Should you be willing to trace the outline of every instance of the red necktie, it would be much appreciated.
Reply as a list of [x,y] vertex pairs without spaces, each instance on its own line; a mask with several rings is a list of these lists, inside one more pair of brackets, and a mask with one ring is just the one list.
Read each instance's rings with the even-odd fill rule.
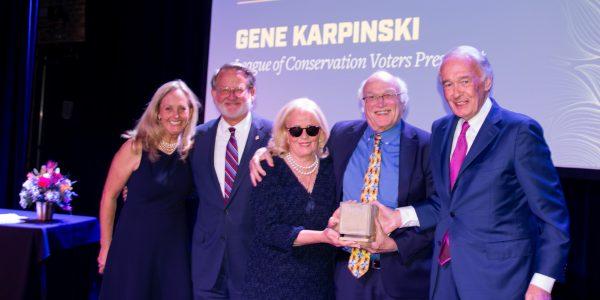
[[230,126],[229,130],[231,134],[226,150],[225,171],[225,178],[224,193],[225,191],[224,200],[227,205],[229,199],[233,184],[238,168],[238,154],[237,141],[235,137],[235,128]]
[[[456,146],[451,158],[450,167],[451,191],[452,191],[460,169],[465,158],[467,153],[468,145],[466,139],[466,132],[470,126],[466,120],[462,126],[461,132],[458,138]],[[438,261],[441,266],[451,259],[450,257],[449,244],[449,231],[448,229],[442,242]]]

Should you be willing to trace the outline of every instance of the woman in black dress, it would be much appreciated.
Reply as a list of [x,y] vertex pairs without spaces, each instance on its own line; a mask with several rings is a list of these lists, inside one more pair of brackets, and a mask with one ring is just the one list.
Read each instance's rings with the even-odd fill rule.
[[[114,157],[109,171],[102,196],[100,211],[101,237],[101,249],[98,257],[99,273],[104,273],[100,299],[192,299],[189,255],[184,201],[193,186],[190,164],[186,159],[192,146],[200,103],[192,91],[180,79],[163,84],[156,92],[134,130],[128,132],[122,136],[128,139]],[[128,188],[128,195],[113,236],[113,229],[117,196],[126,184]]]
[[277,116],[273,128],[273,135],[268,148],[273,155],[274,168],[266,175],[253,191],[250,199],[256,228],[245,278],[244,299],[334,299],[333,275],[334,267],[334,256],[338,248],[356,244],[354,242],[338,240],[339,234],[328,226],[328,221],[338,207],[335,197],[335,178],[332,159],[327,157],[327,152],[324,148],[329,134],[326,121],[319,107],[310,99],[297,99],[284,106]]

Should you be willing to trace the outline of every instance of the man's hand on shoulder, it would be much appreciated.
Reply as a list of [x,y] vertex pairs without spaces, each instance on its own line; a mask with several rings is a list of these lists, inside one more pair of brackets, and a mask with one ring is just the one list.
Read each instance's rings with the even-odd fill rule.
[[128,186],[124,186],[124,187],[122,191],[122,196],[124,201],[126,201],[128,192],[127,187]]
[[249,165],[251,179],[253,186],[256,186],[258,182],[262,182],[262,176],[265,176],[266,174],[265,170],[261,166],[260,161],[266,160],[270,167],[274,166],[273,160],[271,155],[267,149],[263,147],[264,148],[259,148],[251,159]]

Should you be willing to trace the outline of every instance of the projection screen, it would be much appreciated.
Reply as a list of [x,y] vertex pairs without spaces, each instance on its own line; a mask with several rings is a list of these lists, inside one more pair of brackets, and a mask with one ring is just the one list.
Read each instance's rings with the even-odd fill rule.
[[210,79],[214,71],[226,62],[240,62],[255,71],[257,92],[253,112],[272,120],[284,104],[296,98],[307,97],[317,102],[324,112],[331,127],[336,121],[363,118],[357,93],[360,83],[377,70],[383,69],[403,79],[407,84],[410,100],[403,120],[429,132],[433,121],[451,112],[444,98],[438,79],[438,72],[442,57],[449,50],[460,45],[471,45],[481,50],[488,58],[494,70],[494,81],[491,95],[501,107],[530,116],[541,123],[556,167],[600,169],[600,4],[596,1],[572,0],[527,1],[517,0],[496,1],[330,0],[277,0],[241,1],[213,0],[205,116],[206,121],[218,117],[219,113],[212,103]]

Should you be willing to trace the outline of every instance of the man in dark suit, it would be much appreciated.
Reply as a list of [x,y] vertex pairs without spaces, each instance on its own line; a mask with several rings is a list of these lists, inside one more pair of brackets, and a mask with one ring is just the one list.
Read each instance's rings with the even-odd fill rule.
[[487,58],[473,47],[461,46],[452,50],[445,56],[440,69],[439,77],[447,101],[454,114],[435,121],[432,128],[431,165],[437,194],[426,201],[395,211],[381,209],[384,228],[415,226],[419,230],[426,230],[436,226],[434,258],[431,277],[431,299],[549,299],[554,280],[563,281],[569,244],[569,218],[561,186],[540,126],[534,119],[501,108],[495,99],[487,97],[492,86],[493,73]]
[[[339,201],[360,200],[366,172],[369,167],[369,158],[374,148],[376,134],[380,139],[381,159],[377,197],[377,205],[389,207],[393,209],[422,201],[434,193],[429,154],[430,150],[429,134],[401,120],[408,101],[406,86],[402,80],[384,71],[378,71],[363,82],[359,91],[359,97],[364,108],[366,120],[344,121],[335,123],[326,147],[333,158],[337,184],[337,197]],[[336,299],[424,299],[428,297],[433,231],[419,233],[411,228],[393,230],[387,235],[380,230],[375,242],[362,247],[372,254],[365,273],[353,273],[349,268],[350,252],[340,251],[337,258],[335,275]],[[260,180],[258,159],[260,152],[253,158],[251,175]]]
[[251,71],[239,64],[226,64],[215,72],[211,82],[213,99],[222,116],[198,126],[194,147],[190,155],[194,182],[198,192],[199,200],[197,218],[194,229],[191,249],[192,267],[192,277],[195,299],[241,299],[245,270],[251,243],[254,233],[254,226],[249,199],[252,186],[248,174],[248,165],[253,153],[258,149],[266,146],[271,136],[272,123],[250,112],[255,96],[255,78]]

